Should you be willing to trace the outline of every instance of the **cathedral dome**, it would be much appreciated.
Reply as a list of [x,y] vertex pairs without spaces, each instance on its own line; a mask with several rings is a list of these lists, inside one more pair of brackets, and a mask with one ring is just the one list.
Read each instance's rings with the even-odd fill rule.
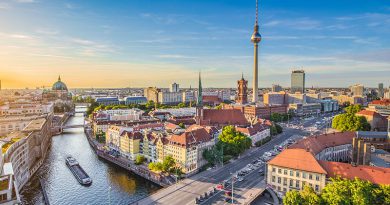
[[53,84],[52,89],[52,90],[59,91],[68,91],[66,84],[62,82],[60,76],[59,77],[57,82]]

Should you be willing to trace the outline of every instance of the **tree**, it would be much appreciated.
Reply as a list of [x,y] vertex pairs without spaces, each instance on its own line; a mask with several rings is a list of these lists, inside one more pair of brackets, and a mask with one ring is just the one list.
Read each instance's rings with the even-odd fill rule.
[[301,205],[303,202],[303,200],[299,192],[295,190],[291,190],[293,191],[288,191],[283,199],[283,204],[286,205]]
[[340,131],[368,131],[371,129],[370,125],[367,121],[367,119],[363,116],[356,116],[356,113],[360,111],[362,109],[360,105],[351,105],[345,108],[346,113],[342,114],[336,115],[332,122],[332,128],[336,129]]
[[178,126],[183,129],[185,128],[185,127],[184,123],[179,123],[179,125]]
[[146,159],[145,158],[143,155],[137,155],[136,157],[135,164],[138,165],[142,164]]
[[175,160],[171,157],[173,156],[168,156],[164,158],[162,165],[162,169],[164,172],[168,172],[172,169],[171,168],[175,166]]
[[250,147],[252,143],[251,139],[240,132],[236,131],[235,127],[231,125],[230,125],[223,128],[222,133],[218,136],[219,140],[218,144],[221,144],[218,146],[223,146],[224,148],[224,154],[227,155],[231,155],[236,156],[244,151]]
[[321,197],[323,199],[324,203],[331,205],[349,205],[351,204],[351,200],[349,186],[349,181],[345,179],[337,178],[333,179],[333,177],[331,180],[332,182],[326,185],[324,189],[322,190]]
[[320,204],[321,199],[313,189],[311,186],[306,185],[300,193],[301,196],[303,200],[303,205],[315,205]]

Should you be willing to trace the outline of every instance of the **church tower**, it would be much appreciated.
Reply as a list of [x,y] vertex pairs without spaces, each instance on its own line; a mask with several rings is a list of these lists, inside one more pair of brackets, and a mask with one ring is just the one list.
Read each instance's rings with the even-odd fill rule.
[[196,124],[199,125],[201,124],[201,121],[203,117],[203,104],[202,87],[201,78],[201,74],[199,71],[199,78],[198,83],[199,81],[198,88],[198,92],[196,108],[196,117],[195,115]]

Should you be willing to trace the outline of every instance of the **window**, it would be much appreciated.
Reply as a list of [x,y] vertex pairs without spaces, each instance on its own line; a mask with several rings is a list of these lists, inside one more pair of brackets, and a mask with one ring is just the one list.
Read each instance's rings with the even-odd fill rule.
[[315,191],[319,191],[319,185],[315,185]]
[[276,172],[276,168],[273,167],[272,170],[272,172]]
[[299,188],[300,186],[300,181],[298,179],[296,182],[296,188]]
[[287,179],[285,178],[283,178],[283,185],[286,186],[287,184]]
[[283,188],[283,191],[286,192],[287,191],[286,188]]
[[280,185],[281,181],[281,177],[278,177],[278,182]]
[[280,175],[282,172],[282,171],[279,167],[278,172]]
[[300,177],[300,172],[298,171],[296,171],[296,177]]
[[320,176],[318,175],[316,175],[316,181],[319,181],[320,180]]
[[293,172],[294,171],[290,170],[290,176],[293,176]]
[[284,175],[287,175],[287,170],[284,170]]
[[277,188],[279,192],[281,189],[282,188],[278,186]]
[[292,187],[293,187],[293,181],[294,180],[290,179],[289,186]]
[[275,182],[275,178],[277,177],[273,176],[272,177],[272,182]]
[[304,171],[302,174],[303,179],[304,178],[306,178],[306,173]]
[[312,174],[309,174],[309,179],[312,180]]

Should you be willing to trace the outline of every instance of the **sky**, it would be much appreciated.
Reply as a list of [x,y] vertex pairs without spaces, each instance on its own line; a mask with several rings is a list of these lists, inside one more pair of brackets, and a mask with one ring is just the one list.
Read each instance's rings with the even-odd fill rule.
[[[198,71],[202,71],[202,82],[204,87],[235,87],[242,73],[252,87],[253,45],[250,41],[255,19],[255,0],[99,0],[0,0],[0,78],[3,88],[50,87],[57,79],[59,74],[69,88],[130,87],[144,87],[149,86],[168,87],[170,83],[177,82],[182,87],[197,86]],[[386,87],[390,86],[390,0],[318,0],[314,1],[300,0],[261,0],[259,7],[259,21],[262,38],[259,51],[259,87],[269,87],[274,84],[290,87],[290,74],[293,69],[304,69],[306,73],[306,87],[345,87],[359,82],[368,87],[376,87],[382,81]]]

